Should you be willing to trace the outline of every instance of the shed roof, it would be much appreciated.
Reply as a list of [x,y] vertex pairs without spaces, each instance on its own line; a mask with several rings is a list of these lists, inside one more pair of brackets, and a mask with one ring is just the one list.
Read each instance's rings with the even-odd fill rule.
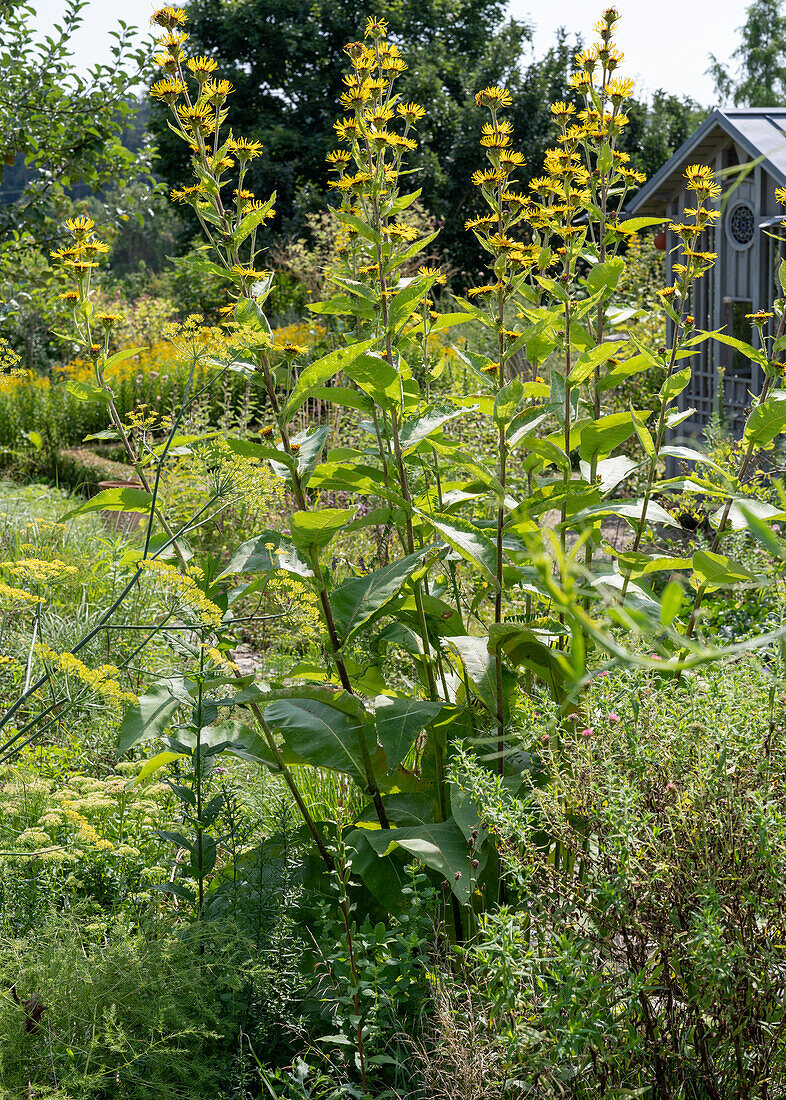
[[663,205],[671,197],[686,166],[690,163],[701,162],[712,153],[721,135],[725,134],[736,142],[753,161],[761,158],[762,164],[779,186],[786,186],[786,108],[782,107],[715,109],[627,205],[627,212],[634,213],[662,212]]

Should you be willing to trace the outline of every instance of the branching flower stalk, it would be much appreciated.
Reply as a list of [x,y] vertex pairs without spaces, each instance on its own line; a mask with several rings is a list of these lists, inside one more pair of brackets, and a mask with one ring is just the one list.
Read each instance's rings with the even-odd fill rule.
[[[594,28],[601,41],[575,56],[579,69],[571,76],[570,87],[584,98],[585,108],[577,117],[584,131],[581,142],[589,175],[587,182],[590,198],[586,208],[588,230],[587,245],[591,244],[599,265],[604,265],[610,254],[616,255],[625,236],[616,226],[629,188],[644,183],[645,176],[629,167],[629,155],[618,149],[619,139],[628,121],[623,105],[634,89],[634,81],[612,76],[625,56],[614,45],[613,36],[620,17],[616,8],[609,7]],[[601,416],[601,361],[594,366],[591,381],[592,416],[597,423]],[[605,294],[598,299],[594,341],[599,347],[604,339],[607,313]],[[585,568],[591,570],[594,545],[590,538],[586,546]],[[590,464],[590,485],[596,482],[598,455],[593,454]],[[560,103],[559,121],[565,121],[572,105]],[[567,133],[563,127],[562,141],[567,141]],[[599,68],[601,77],[596,85],[596,72]]]
[[[680,238],[683,262],[673,264],[672,268],[680,281],[660,291],[661,299],[674,327],[670,349],[662,349],[666,367],[665,378],[660,391],[660,404],[654,438],[642,424],[637,430],[645,448],[649,462],[641,513],[631,551],[637,553],[646,528],[648,511],[658,473],[658,465],[668,423],[668,408],[689,381],[690,369],[680,372],[681,354],[707,336],[703,333],[691,339],[690,334],[694,319],[689,313],[692,289],[696,281],[707,273],[713,265],[717,254],[699,249],[702,236],[713,230],[715,221],[721,213],[708,204],[720,196],[720,187],[712,180],[712,171],[708,166],[692,165],[685,170],[686,188],[695,194],[696,207],[685,209],[685,217],[694,219],[690,222],[671,224],[669,228]],[[625,598],[633,570],[627,570],[621,592],[621,599]]]
[[[109,355],[110,333],[120,316],[114,312],[104,311],[94,315],[91,297],[92,273],[100,266],[99,257],[108,254],[109,246],[94,235],[95,223],[88,216],[79,216],[66,221],[65,227],[72,238],[71,244],[51,252],[52,261],[61,267],[74,283],[74,288],[59,295],[59,299],[71,307],[75,335],[86,351],[92,364],[97,386],[107,406],[113,426],[143,488],[152,498],[146,545],[147,552],[155,514],[169,538],[173,538],[175,551],[183,568],[188,564],[158,501],[158,475],[153,486],[142,466],[142,456],[133,445],[117,408],[111,388],[107,383],[105,375],[107,364],[129,356],[137,349],[121,352],[114,356]],[[100,330],[100,337],[93,329],[93,319]],[[191,375],[187,384],[190,390]],[[188,398],[188,391],[185,396],[184,405]]]
[[[173,128],[189,145],[197,184],[172,191],[173,199],[192,205],[220,264],[204,261],[210,269],[228,279],[237,301],[226,309],[234,315],[228,323],[232,343],[246,355],[252,355],[256,372],[261,376],[280,439],[282,450],[262,449],[282,465],[300,511],[309,512],[304,464],[298,458],[303,443],[290,435],[286,404],[295,380],[295,364],[309,349],[290,343],[275,345],[262,306],[272,287],[272,272],[257,269],[256,229],[274,214],[275,195],[263,203],[242,187],[247,164],[262,153],[262,144],[231,136],[221,141],[221,129],[229,113],[224,105],[232,91],[231,83],[211,77],[217,66],[211,58],[186,58],[182,47],[189,36],[182,30],[187,18],[182,10],[166,7],[155,13],[151,21],[166,30],[159,44],[167,51],[156,58],[168,76],[152,86],[151,95],[168,105],[175,122]],[[346,667],[317,548],[309,546],[308,556],[333,659],[344,691],[355,693]],[[369,791],[382,828],[389,827],[364,730],[358,726],[357,737]],[[233,210],[224,204],[221,193],[229,183],[228,174],[235,168],[235,156],[239,164]],[[284,404],[279,397],[276,378],[283,373],[285,383]],[[188,91],[187,71],[196,82],[198,94],[193,98]],[[241,247],[248,240],[246,257],[241,256]]]
[[[416,103],[401,103],[394,91],[396,79],[407,67],[397,46],[388,40],[386,20],[368,18],[363,42],[348,43],[345,49],[354,70],[343,78],[346,88],[340,99],[343,108],[353,114],[338,119],[334,127],[341,142],[350,147],[329,152],[327,160],[337,174],[334,185],[343,195],[338,215],[348,235],[356,240],[371,261],[354,268],[365,284],[334,277],[336,286],[356,296],[361,307],[370,303],[365,287],[376,286],[373,298],[373,319],[388,366],[399,376],[400,396],[391,395],[383,408],[384,420],[389,423],[397,481],[404,504],[406,553],[413,554],[416,548],[412,516],[413,501],[401,443],[400,413],[404,405],[404,376],[401,352],[393,344],[403,324],[397,308],[401,266],[425,245],[414,228],[397,219],[418,195],[398,197],[397,184],[405,153],[417,147],[409,133],[425,115],[424,109]],[[432,701],[439,698],[422,594],[422,581],[415,579],[412,586],[418,621],[428,693]],[[416,302],[426,298],[439,274],[423,268],[406,289]],[[376,430],[383,468],[387,468],[387,436]],[[402,134],[393,129],[394,120],[404,124]],[[364,241],[372,246],[371,257]],[[358,248],[352,253],[356,265]]]
[[[497,627],[503,622],[504,565],[504,531],[507,513],[506,503],[509,453],[508,430],[523,393],[523,384],[517,379],[506,381],[507,363],[521,344],[521,332],[507,327],[507,307],[513,306],[528,272],[537,264],[540,250],[510,235],[525,220],[530,209],[530,201],[526,195],[516,190],[516,175],[525,163],[522,153],[512,148],[512,124],[499,116],[501,111],[513,104],[509,90],[490,85],[475,96],[477,105],[488,110],[490,121],[483,126],[480,142],[490,166],[473,173],[472,181],[480,190],[490,213],[469,220],[466,224],[492,258],[490,265],[493,282],[475,288],[468,293],[485,304],[476,314],[496,337],[498,361],[490,361],[482,368],[494,399],[493,417],[497,429],[496,544],[494,622]],[[506,733],[502,653],[498,648],[495,655],[495,685],[498,769],[503,774]]]

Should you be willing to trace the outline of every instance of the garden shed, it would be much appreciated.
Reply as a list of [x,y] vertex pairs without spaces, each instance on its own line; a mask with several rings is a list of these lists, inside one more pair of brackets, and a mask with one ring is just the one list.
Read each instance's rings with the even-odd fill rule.
[[[709,330],[724,329],[726,333],[756,345],[759,339],[746,316],[760,309],[771,311],[774,298],[780,294],[777,282],[779,259],[785,254],[781,228],[786,212],[775,196],[776,187],[786,187],[786,107],[715,110],[637,194],[627,208],[628,215],[660,215],[679,221],[684,207],[693,205],[693,195],[685,190],[683,173],[690,163],[711,165],[724,192],[721,201],[723,214],[714,229],[706,232],[700,248],[718,253],[715,265],[697,284],[692,311],[697,326]],[[680,396],[681,407],[697,409],[691,423],[699,428],[707,424],[716,409],[729,429],[740,430],[750,391],[757,392],[761,385],[760,369],[730,347],[717,341],[706,341],[694,359],[692,385]],[[665,231],[666,281],[672,281],[672,263],[678,262],[676,235]]]

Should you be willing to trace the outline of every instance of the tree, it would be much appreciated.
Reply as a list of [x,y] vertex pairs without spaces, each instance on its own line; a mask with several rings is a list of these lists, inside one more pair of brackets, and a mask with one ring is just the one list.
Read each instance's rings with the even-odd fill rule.
[[134,29],[121,22],[115,36],[112,63],[94,66],[83,76],[74,65],[70,49],[71,37],[80,24],[88,0],[67,0],[63,21],[41,40],[34,30],[35,6],[20,0],[1,0],[0,7],[0,212],[0,334],[24,350],[28,366],[41,365],[40,351],[47,338],[49,319],[42,320],[38,303],[52,296],[39,293],[50,274],[44,254],[61,240],[63,219],[74,212],[75,199],[89,205],[92,216],[110,230],[129,216],[151,187],[149,141],[137,124],[139,103],[133,91],[144,79],[150,49],[134,47]]
[[[446,225],[443,246],[459,268],[477,264],[477,246],[471,234],[464,234],[457,216],[471,213],[470,176],[477,166],[476,136],[483,121],[473,95],[482,86],[499,82],[509,85],[520,105],[516,114],[526,142],[531,128],[529,108],[535,113],[538,135],[543,132],[556,69],[558,89],[565,88],[570,53],[564,43],[542,71],[536,66],[522,70],[519,60],[532,32],[524,23],[505,19],[505,0],[372,0],[361,11],[347,0],[322,0],[307,5],[298,0],[193,0],[189,5],[189,53],[209,53],[236,89],[230,107],[239,128],[265,145],[265,156],[253,164],[250,183],[258,195],[278,191],[278,233],[297,230],[306,211],[324,203],[327,180],[325,156],[336,145],[333,127],[347,61],[343,46],[362,36],[365,13],[387,18],[393,39],[406,46],[409,69],[400,83],[402,97],[419,100],[428,110],[419,134],[420,148],[411,160],[414,186],[422,186],[425,207]],[[162,175],[173,185],[182,181],[188,170],[183,145],[171,137],[161,110],[154,119]]]
[[721,101],[746,106],[770,106],[783,104],[786,94],[786,17],[783,13],[781,0],[754,0],[747,9],[746,21],[738,30],[742,40],[732,55],[735,66],[734,72],[712,55],[709,73],[713,76],[717,95]]

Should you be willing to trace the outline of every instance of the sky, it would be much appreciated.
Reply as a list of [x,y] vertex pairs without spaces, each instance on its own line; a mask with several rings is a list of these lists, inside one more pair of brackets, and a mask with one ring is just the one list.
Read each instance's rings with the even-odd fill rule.
[[[622,15],[617,37],[626,59],[618,72],[636,80],[639,93],[647,94],[661,88],[678,95],[688,95],[705,105],[712,105],[714,101],[712,80],[705,74],[711,52],[724,61],[729,58],[738,41],[736,30],[743,23],[748,0],[615,0]],[[604,0],[510,0],[508,13],[535,26],[534,56],[541,56],[552,42],[557,28],[563,26],[590,42],[593,25],[606,5]],[[158,5],[151,0],[125,0],[120,4],[107,0],[90,0],[85,22],[74,38],[74,52],[80,68],[109,58],[109,31],[116,26],[118,18],[146,28],[151,13]],[[33,0],[41,27],[48,31],[62,14],[65,6],[63,0]],[[361,0],[357,8],[361,20],[364,8]]]

